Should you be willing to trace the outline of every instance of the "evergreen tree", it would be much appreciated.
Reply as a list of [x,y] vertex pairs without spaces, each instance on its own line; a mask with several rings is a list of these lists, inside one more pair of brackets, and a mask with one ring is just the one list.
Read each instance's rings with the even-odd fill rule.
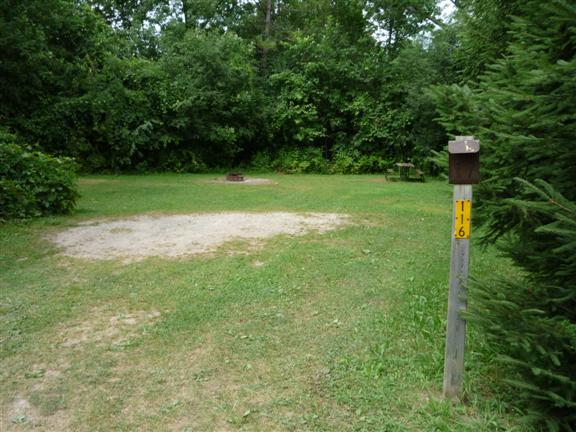
[[[473,301],[475,318],[493,338],[506,364],[513,366],[517,377],[510,382],[517,387],[531,417],[549,426],[550,430],[573,430],[576,426],[576,346],[575,340],[576,310],[575,210],[576,182],[576,7],[567,0],[556,0],[544,4],[533,0],[519,6],[520,16],[511,18],[511,40],[504,57],[489,66],[476,87],[458,86],[438,87],[433,90],[442,123],[452,133],[476,135],[482,142],[482,173],[484,180],[480,188],[480,215],[485,227],[486,240],[499,242],[506,254],[528,274],[525,283],[483,281],[479,282],[478,295]],[[517,176],[537,183],[537,187],[518,181]]]

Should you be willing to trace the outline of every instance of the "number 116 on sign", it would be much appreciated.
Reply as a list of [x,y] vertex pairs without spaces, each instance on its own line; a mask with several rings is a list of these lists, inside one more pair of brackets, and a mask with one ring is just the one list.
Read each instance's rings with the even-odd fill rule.
[[454,239],[470,239],[471,213],[471,200],[456,200],[455,211],[455,225]]

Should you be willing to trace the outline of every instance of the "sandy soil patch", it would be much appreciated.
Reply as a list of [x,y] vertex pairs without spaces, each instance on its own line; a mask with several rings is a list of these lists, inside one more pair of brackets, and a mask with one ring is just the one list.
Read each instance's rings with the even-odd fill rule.
[[207,183],[220,184],[246,185],[273,185],[278,184],[270,179],[262,178],[257,178],[245,177],[243,181],[240,182],[236,181],[228,181],[224,178],[215,179],[207,181]]
[[175,257],[212,252],[226,242],[241,240],[258,241],[281,234],[302,235],[311,231],[324,232],[334,229],[347,223],[348,216],[331,213],[315,213],[299,214],[282,212],[272,213],[233,213],[157,216],[140,216],[122,220],[86,222],[56,234],[52,239],[62,250],[63,255],[95,260],[121,258],[128,262],[154,256]]

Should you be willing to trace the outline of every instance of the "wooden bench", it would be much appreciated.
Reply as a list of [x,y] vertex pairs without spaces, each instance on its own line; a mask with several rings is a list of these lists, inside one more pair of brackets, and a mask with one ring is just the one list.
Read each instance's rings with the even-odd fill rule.
[[387,180],[391,180],[396,177],[396,171],[392,169],[387,169],[385,175],[385,179]]
[[419,169],[416,169],[415,172],[416,178],[418,181],[425,182],[425,175],[423,171]]

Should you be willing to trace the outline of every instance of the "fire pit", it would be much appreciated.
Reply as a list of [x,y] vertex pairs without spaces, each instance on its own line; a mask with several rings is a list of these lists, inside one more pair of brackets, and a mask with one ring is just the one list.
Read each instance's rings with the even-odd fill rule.
[[237,182],[242,182],[244,181],[244,177],[242,173],[232,172],[231,172],[226,175],[226,181]]

